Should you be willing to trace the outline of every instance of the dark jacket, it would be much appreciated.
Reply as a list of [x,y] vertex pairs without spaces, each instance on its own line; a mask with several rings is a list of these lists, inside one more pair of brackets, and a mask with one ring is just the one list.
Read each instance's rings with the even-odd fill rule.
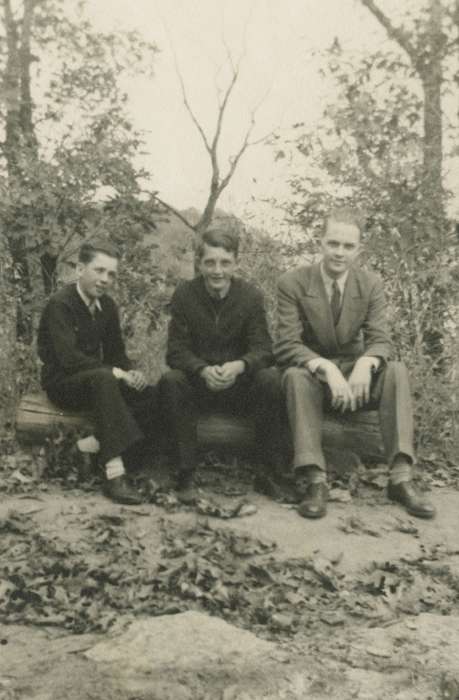
[[339,320],[335,329],[329,303],[318,264],[302,267],[286,273],[280,278],[278,286],[278,339],[275,345],[275,352],[278,363],[284,366],[304,366],[312,359],[320,356],[331,359],[355,359],[363,355],[376,356],[385,361],[390,357],[392,349],[386,319],[386,302],[381,280],[375,273],[357,268],[351,268],[346,283]]
[[68,376],[80,371],[104,366],[117,367],[127,370],[131,367],[126,354],[121,332],[118,311],[115,303],[107,294],[100,298],[101,309],[93,317],[76,289],[76,283],[61,289],[53,295],[46,305],[41,318],[38,333],[38,354],[43,363],[42,374],[42,386],[46,389]]
[[171,319],[169,325],[167,354],[166,359],[169,366],[173,369],[179,369],[188,373],[199,373],[206,365],[220,365],[228,361],[243,360],[246,364],[247,372],[252,373],[273,363],[272,344],[267,325],[262,293],[252,285],[238,278],[233,278],[229,292],[223,300],[214,301],[207,291],[202,277],[198,277],[193,280],[181,283],[174,292],[171,303]]

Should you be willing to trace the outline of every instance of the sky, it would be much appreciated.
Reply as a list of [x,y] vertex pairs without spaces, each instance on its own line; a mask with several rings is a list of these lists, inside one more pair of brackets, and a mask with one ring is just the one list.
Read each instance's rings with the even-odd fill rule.
[[[154,78],[129,79],[124,85],[129,97],[129,107],[135,126],[145,132],[147,155],[144,162],[153,175],[152,185],[163,199],[180,209],[192,206],[202,209],[209,191],[210,165],[202,140],[184,107],[175,62],[180,68],[190,104],[206,133],[211,134],[215,124],[219,93],[228,83],[228,50],[236,61],[241,57],[239,78],[230,102],[223,128],[220,154],[223,173],[230,157],[238,148],[250,121],[251,111],[258,105],[253,139],[259,139],[274,130],[285,129],[299,121],[312,125],[319,119],[323,103],[332,96],[318,73],[319,59],[316,52],[328,48],[337,36],[343,48],[353,51],[364,51],[387,42],[384,31],[358,0],[88,0],[89,10],[93,23],[102,29],[138,29],[144,37],[158,45]],[[246,152],[219,203],[225,209],[252,219],[256,225],[268,225],[267,219],[276,215],[260,202],[272,197],[282,198],[288,195],[287,163],[274,161],[272,149],[259,143]],[[397,1],[380,0],[380,5],[392,16],[397,16]],[[419,7],[421,0],[406,0],[405,6]]]

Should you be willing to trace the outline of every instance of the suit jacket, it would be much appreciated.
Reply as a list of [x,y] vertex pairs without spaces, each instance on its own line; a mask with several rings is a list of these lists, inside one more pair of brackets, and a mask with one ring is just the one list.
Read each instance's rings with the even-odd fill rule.
[[172,369],[179,369],[191,374],[199,373],[205,366],[224,363],[228,361],[243,360],[249,374],[273,364],[272,343],[268,330],[262,294],[255,286],[238,278],[233,278],[228,295],[221,301],[214,301],[207,291],[202,276],[192,280],[181,283],[174,292],[171,303],[171,318],[168,331],[167,362]]
[[278,363],[284,366],[305,366],[312,358],[321,357],[340,361],[354,360],[363,355],[376,356],[385,361],[391,356],[391,344],[385,316],[386,303],[381,279],[374,273],[358,268],[351,268],[346,282],[338,325],[334,326],[330,305],[320,271],[320,264],[312,264],[286,273],[280,278],[278,286],[278,337],[274,350]]
[[93,317],[76,289],[76,284],[71,284],[57,291],[49,300],[42,314],[38,332],[38,354],[43,363],[42,374],[42,386],[46,389],[57,384],[65,377],[80,371],[104,366],[117,367],[127,370],[132,366],[126,354],[121,332],[118,311],[115,302],[107,295],[100,297],[101,310]]

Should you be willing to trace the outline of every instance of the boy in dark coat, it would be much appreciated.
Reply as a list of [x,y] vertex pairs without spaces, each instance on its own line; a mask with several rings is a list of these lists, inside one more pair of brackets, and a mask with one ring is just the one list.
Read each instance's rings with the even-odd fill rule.
[[268,484],[269,472],[275,472],[281,465],[280,434],[280,412],[282,403],[280,381],[277,369],[273,367],[272,344],[267,325],[262,294],[253,285],[234,276],[238,253],[238,239],[233,233],[210,230],[204,233],[198,250],[199,276],[178,286],[172,298],[171,310],[172,314],[168,334],[167,362],[171,369],[160,381],[163,410],[169,426],[173,461],[178,473],[178,493],[183,502],[192,502],[196,496],[192,484],[196,461],[196,426],[198,409],[224,411],[254,415],[260,462],[265,467],[264,475]]
[[107,293],[115,282],[118,266],[118,251],[106,241],[97,241],[83,244],[80,250],[78,266],[78,281],[61,289],[50,298],[43,312],[38,333],[38,352],[43,363],[42,374],[42,385],[51,400],[63,408],[86,409],[92,412],[96,428],[96,435],[78,442],[81,450],[99,452],[99,460],[104,465],[106,480],[105,491],[114,501],[126,504],[141,503],[140,495],[131,487],[126,477],[124,457],[128,450],[146,439],[153,440],[158,412],[156,387],[148,386],[142,373],[133,369],[125,351],[116,304]]

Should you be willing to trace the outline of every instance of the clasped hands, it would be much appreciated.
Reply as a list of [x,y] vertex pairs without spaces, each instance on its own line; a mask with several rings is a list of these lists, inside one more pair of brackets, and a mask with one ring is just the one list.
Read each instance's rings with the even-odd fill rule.
[[347,410],[355,411],[368,403],[370,398],[371,376],[371,372],[373,364],[371,358],[365,357],[361,357],[355,364],[351,374],[347,380],[343,375],[339,368],[332,362],[324,362],[320,369],[330,389],[332,397],[332,406],[343,413]]
[[217,392],[227,389],[234,385],[238,376],[245,371],[245,363],[241,360],[236,360],[219,365],[207,366],[202,369],[200,374],[206,385],[209,390]]
[[146,378],[142,372],[137,370],[132,370],[126,371],[118,368],[114,368],[113,372],[116,378],[126,383],[128,387],[129,387],[137,391],[142,391],[146,388],[147,384]]

